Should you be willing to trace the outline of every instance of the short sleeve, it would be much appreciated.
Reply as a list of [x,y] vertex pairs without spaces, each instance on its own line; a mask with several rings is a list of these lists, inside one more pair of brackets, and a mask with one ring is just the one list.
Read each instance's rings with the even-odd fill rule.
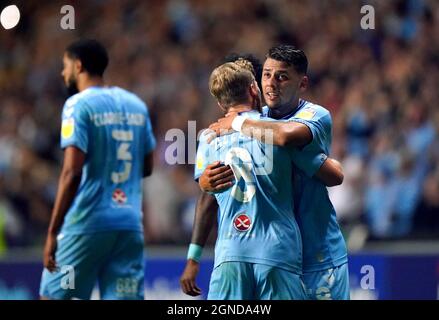
[[304,124],[308,127],[312,134],[312,141],[301,149],[291,148],[291,152],[292,160],[297,167],[303,171],[306,175],[310,177],[314,176],[326,160],[330,151],[332,124],[331,116],[328,110],[316,105],[310,104],[297,112],[289,121],[292,121]]
[[330,114],[326,109],[320,108],[316,108],[312,107],[306,107],[298,112],[295,116],[289,119],[289,121],[299,122],[307,126],[310,130],[312,134],[312,142],[303,148],[304,150],[308,149],[308,150],[312,149],[316,150],[320,149],[322,153],[323,152],[328,154],[331,142],[332,121]]
[[328,156],[324,153],[318,153],[311,151],[302,151],[295,148],[291,148],[290,152],[292,159],[293,163],[300,169],[309,177],[313,177],[317,172],[326,160]]
[[90,119],[84,103],[75,96],[67,100],[63,108],[61,130],[61,148],[64,149],[70,146],[74,146],[87,153],[89,144],[88,133],[90,123]]

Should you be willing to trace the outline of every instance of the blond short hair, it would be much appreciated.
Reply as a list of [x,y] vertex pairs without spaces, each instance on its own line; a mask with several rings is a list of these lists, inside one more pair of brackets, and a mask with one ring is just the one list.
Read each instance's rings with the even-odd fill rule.
[[222,65],[213,70],[209,80],[209,89],[211,93],[223,107],[228,108],[234,105],[247,102],[249,98],[248,89],[255,80],[255,79],[252,73],[253,68],[250,62],[244,59],[240,59],[235,62],[229,62]]

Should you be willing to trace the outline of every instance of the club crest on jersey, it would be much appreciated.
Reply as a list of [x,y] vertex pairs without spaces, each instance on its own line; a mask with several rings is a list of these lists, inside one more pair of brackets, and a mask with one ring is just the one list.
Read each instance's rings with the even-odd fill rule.
[[127,199],[127,197],[125,193],[120,189],[117,189],[113,192],[112,197],[113,202],[117,203],[118,204],[122,204],[126,203]]
[[251,226],[251,221],[249,217],[245,214],[240,213],[234,218],[233,223],[234,226],[237,231],[244,232],[249,230]]

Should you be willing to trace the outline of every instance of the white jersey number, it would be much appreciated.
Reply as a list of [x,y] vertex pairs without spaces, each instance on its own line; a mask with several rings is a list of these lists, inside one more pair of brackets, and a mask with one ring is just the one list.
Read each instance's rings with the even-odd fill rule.
[[112,172],[111,176],[112,182],[116,184],[118,183],[122,183],[128,180],[131,172],[132,166],[132,155],[129,150],[131,145],[131,141],[133,140],[133,132],[130,130],[112,130],[112,138],[116,140],[121,142],[119,145],[117,152],[117,159],[123,161],[124,161],[124,170],[121,172]]
[[231,194],[237,201],[245,203],[248,202],[253,198],[256,193],[256,189],[254,177],[252,173],[253,165],[250,153],[245,149],[236,147],[238,148],[233,148],[228,151],[225,158],[225,165],[230,165],[234,173],[236,181],[239,182],[242,177],[245,182],[246,187],[244,192],[236,183],[232,188]]

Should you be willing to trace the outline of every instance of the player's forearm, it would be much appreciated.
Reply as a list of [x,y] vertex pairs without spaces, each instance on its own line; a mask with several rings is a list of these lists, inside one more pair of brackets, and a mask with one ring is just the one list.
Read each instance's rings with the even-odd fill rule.
[[287,145],[295,147],[301,147],[311,142],[312,136],[308,128],[302,124],[294,122],[285,122],[263,121],[250,119],[246,119],[243,124],[240,132],[245,135],[256,139],[264,143],[272,144],[281,146],[285,146]]
[[344,179],[343,169],[340,163],[336,160],[331,158],[327,158],[320,169],[318,171],[315,176],[324,183],[327,187],[331,187],[341,185]]
[[57,234],[61,227],[65,216],[73,201],[78,189],[81,179],[81,172],[74,172],[70,170],[62,170],[59,181],[59,185],[55,202],[52,212],[52,214],[48,232],[52,234]]
[[207,241],[209,235],[213,227],[216,222],[217,216],[218,205],[215,197],[209,194],[203,192],[198,198],[194,220],[192,236],[191,243],[199,245],[203,247]]

